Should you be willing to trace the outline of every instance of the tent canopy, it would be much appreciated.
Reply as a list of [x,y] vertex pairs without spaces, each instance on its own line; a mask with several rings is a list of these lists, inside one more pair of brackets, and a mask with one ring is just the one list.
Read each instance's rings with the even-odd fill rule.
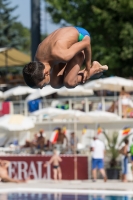
[[8,48],[4,47],[6,48],[0,48],[0,67],[4,67],[19,66],[23,65],[31,61],[31,60],[30,56],[25,54],[18,50],[14,48]]

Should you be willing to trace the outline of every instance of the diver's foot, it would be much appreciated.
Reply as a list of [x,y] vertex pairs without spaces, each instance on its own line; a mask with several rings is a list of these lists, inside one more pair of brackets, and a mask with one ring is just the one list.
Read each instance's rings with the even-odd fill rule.
[[108,70],[108,66],[106,65],[102,65],[99,63],[100,62],[94,61],[90,70],[90,77],[96,74],[101,73],[104,71]]
[[27,182],[31,180],[31,178],[29,176],[28,178],[23,181],[26,182]]
[[96,74],[95,74],[90,77],[89,80],[93,80],[101,78],[103,75],[103,73],[101,72]]
[[104,177],[104,182],[107,182],[107,177]]

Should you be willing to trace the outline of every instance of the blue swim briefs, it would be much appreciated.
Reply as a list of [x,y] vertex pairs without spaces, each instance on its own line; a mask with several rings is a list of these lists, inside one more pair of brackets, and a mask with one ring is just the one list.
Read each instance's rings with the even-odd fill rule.
[[88,35],[90,38],[90,33],[85,29],[81,27],[75,27],[78,31],[79,32],[78,41],[82,41],[85,36]]

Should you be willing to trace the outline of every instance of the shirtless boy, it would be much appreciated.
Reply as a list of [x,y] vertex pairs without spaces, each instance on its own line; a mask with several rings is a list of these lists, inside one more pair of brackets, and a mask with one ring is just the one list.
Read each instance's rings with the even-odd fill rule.
[[62,160],[60,156],[58,154],[56,150],[54,150],[53,157],[52,155],[51,159],[45,164],[44,165],[45,168],[48,164],[52,164],[53,166],[53,174],[54,180],[58,180],[57,179],[61,180],[62,178],[62,172],[61,171],[60,164],[59,164]]
[[[29,63],[24,67],[23,72],[23,76],[25,81],[27,85],[33,88],[42,88],[48,84],[49,84],[54,88],[60,88],[65,85],[67,88],[73,88],[80,84],[85,83],[87,79],[88,79],[95,74],[108,70],[108,67],[105,65],[103,66],[95,60],[92,64],[91,61],[91,41],[89,32],[84,29],[80,27],[64,27],[57,30],[52,33],[40,43],[36,52],[35,61]],[[84,61],[85,58],[85,64],[86,66],[84,70],[81,70],[81,67]]]
[[10,178],[8,174],[8,168],[10,164],[10,162],[6,160],[0,160],[0,181],[3,182],[8,182],[19,183],[23,183],[28,181],[26,180],[18,180]]

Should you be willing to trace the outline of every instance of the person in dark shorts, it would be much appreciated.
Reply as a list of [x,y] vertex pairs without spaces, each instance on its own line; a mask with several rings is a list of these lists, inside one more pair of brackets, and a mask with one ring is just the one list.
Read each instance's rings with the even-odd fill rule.
[[129,140],[127,139],[124,140],[125,145],[121,148],[120,152],[122,155],[122,182],[127,182],[127,178],[128,168],[128,160],[129,146]]
[[[133,173],[133,143],[132,143],[130,147],[131,160],[132,168],[132,175]],[[133,139],[131,140],[133,141]]]
[[[58,29],[52,33],[41,42],[38,47],[36,53],[34,61],[30,62],[31,63],[26,64],[23,70],[23,76],[25,81],[27,85],[33,88],[42,88],[48,84],[49,84],[54,88],[60,88],[65,85],[67,88],[73,88],[80,84],[84,83],[91,77],[96,74],[100,74],[101,75],[104,70],[108,70],[107,64],[102,66],[98,61],[91,62],[91,42],[90,33],[82,27],[64,27]],[[85,59],[85,69],[81,70],[84,61]]]
[[53,176],[54,180],[58,180],[57,179],[61,180],[62,178],[62,174],[60,164],[61,161],[62,163],[62,160],[60,156],[59,157],[58,153],[56,149],[54,149],[53,155],[49,161],[45,164],[44,165],[45,168],[48,164],[52,164],[53,166]]

